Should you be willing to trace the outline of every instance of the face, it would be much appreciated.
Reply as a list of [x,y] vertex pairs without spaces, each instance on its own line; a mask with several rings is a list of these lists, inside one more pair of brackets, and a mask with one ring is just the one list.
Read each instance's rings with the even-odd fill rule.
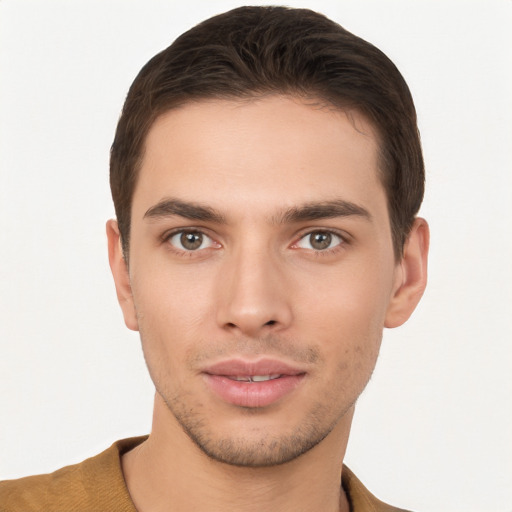
[[404,276],[394,257],[385,193],[378,176],[377,143],[371,126],[361,116],[308,105],[296,99],[276,96],[252,101],[204,100],[167,113],[157,120],[147,137],[145,155],[133,199],[129,262],[129,288],[121,302],[128,327],[140,330],[146,362],[158,393],[170,412],[169,418],[188,434],[188,439],[212,458],[236,465],[259,466],[279,464],[299,456],[336,432],[337,426],[348,421],[354,404],[367,382],[375,365],[384,327]]

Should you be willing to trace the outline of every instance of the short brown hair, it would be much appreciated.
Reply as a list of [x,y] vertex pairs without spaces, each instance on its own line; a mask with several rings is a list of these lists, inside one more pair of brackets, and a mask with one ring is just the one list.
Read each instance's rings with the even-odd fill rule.
[[408,87],[399,71],[383,52],[324,16],[311,10],[280,7],[240,7],[202,22],[183,34],[170,46],[154,57],[143,67],[129,90],[118,125],[111,151],[110,170],[110,183],[125,256],[128,257],[132,198],[143,156],[146,135],[157,117],[171,109],[192,101],[213,98],[223,99],[246,98],[269,94],[285,94],[318,99],[343,110],[354,109],[366,116],[377,130],[380,145],[381,179],[386,190],[395,255],[399,257],[423,198],[424,188],[424,166],[414,104]]

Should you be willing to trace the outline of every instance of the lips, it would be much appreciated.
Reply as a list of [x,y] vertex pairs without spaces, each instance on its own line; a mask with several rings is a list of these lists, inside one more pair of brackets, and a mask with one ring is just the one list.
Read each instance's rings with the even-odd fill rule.
[[214,364],[203,371],[203,375],[207,386],[211,392],[225,402],[242,407],[257,408],[266,407],[283,399],[294,391],[303,380],[305,376],[305,371],[277,360],[269,359],[264,359],[254,362],[250,362],[237,359],[232,359]]

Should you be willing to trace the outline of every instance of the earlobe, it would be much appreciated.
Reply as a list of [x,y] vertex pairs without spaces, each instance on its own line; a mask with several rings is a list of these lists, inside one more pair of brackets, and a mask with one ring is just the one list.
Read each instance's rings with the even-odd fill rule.
[[429,228],[427,222],[421,218],[416,218],[404,248],[404,254],[400,264],[400,268],[396,270],[399,273],[397,277],[399,281],[389,304],[385,320],[385,327],[391,328],[400,326],[409,318],[419,302],[424,292],[427,281],[427,268],[429,241]]
[[133,299],[129,274],[126,261],[123,256],[119,228],[116,220],[111,219],[106,223],[106,228],[108,243],[108,248],[109,262],[115,284],[117,297],[122,310],[126,326],[130,329],[136,331],[138,330],[138,324]]

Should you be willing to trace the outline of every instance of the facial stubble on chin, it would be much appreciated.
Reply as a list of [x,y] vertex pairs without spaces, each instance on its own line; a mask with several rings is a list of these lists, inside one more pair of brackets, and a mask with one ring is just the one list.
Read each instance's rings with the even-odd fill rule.
[[[287,463],[301,456],[322,442],[332,431],[338,423],[352,408],[357,400],[357,396],[333,415],[332,406],[337,402],[335,394],[345,394],[345,390],[334,386],[329,397],[312,405],[308,411],[304,411],[303,419],[300,424],[288,432],[279,434],[272,430],[256,432],[256,438],[251,438],[252,433],[233,431],[227,436],[215,436],[211,425],[211,419],[201,404],[194,403],[194,397],[184,392],[171,396],[167,393],[159,393],[166,406],[184,432],[199,450],[212,460],[234,466],[250,468],[272,467]],[[266,410],[258,408],[237,407],[237,414],[250,418],[268,414]]]
[[[281,435],[270,432],[263,434],[256,440],[250,440],[238,432],[228,437],[213,439],[206,415],[202,419],[199,414],[185,404],[182,396],[168,400],[161,395],[167,407],[185,433],[200,451],[212,460],[234,466],[252,468],[271,467],[287,463],[301,456],[316,446],[328,436],[342,416],[346,414],[354,404],[352,403],[337,417],[329,424],[324,424],[329,408],[321,404],[316,404],[308,414],[306,419],[290,433]],[[251,416],[262,414],[262,411],[248,408],[240,408],[240,414]]]
[[[332,386],[328,395],[310,406],[308,411],[304,411],[301,423],[286,433],[267,432],[259,431],[254,439],[247,432],[233,431],[227,436],[216,435],[211,423],[215,421],[190,391],[181,389],[174,393],[164,387],[165,379],[152,375],[158,393],[169,411],[183,431],[198,449],[212,460],[234,466],[252,468],[271,467],[287,463],[306,453],[323,441],[332,431],[338,423],[353,407],[359,395],[349,398],[350,393],[342,386]],[[260,343],[253,340],[240,340],[237,344],[237,354],[254,353],[254,346],[258,343],[259,348],[263,353],[287,356],[297,362],[319,363],[320,357],[318,351],[311,348],[302,351],[292,344],[283,342],[270,336]],[[201,351],[198,356],[187,362],[187,366],[197,367],[199,363],[206,362],[214,356],[235,353],[232,347],[225,347],[214,354],[209,350]],[[237,407],[237,414],[251,417],[268,414],[268,409]],[[348,401],[333,415],[333,405],[339,402],[340,394],[347,397]],[[349,367],[343,362],[340,372],[344,373]],[[146,359],[148,369],[152,374],[150,362]],[[269,350],[261,350],[268,344]]]

